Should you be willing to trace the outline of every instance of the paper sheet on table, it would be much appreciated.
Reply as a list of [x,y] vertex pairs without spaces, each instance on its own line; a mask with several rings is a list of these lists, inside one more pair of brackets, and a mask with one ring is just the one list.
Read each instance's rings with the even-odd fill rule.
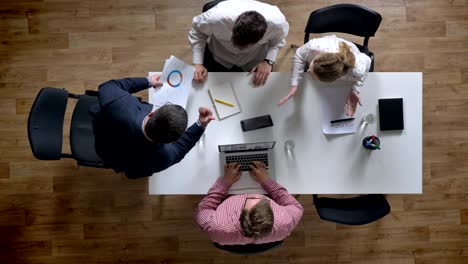
[[317,87],[320,102],[320,106],[322,114],[322,129],[324,134],[343,134],[354,133],[358,130],[359,122],[358,113],[355,114],[355,119],[352,121],[341,122],[332,124],[331,121],[334,120],[349,118],[345,113],[344,107],[351,88],[351,82],[339,81],[343,85],[325,85]]
[[[175,104],[179,105],[186,108],[189,92],[192,87],[192,81],[194,73],[194,68],[172,55],[165,63],[160,80],[165,84],[161,87],[157,88],[153,94],[153,105],[159,107],[169,102]],[[149,72],[148,77],[158,73],[156,72]]]

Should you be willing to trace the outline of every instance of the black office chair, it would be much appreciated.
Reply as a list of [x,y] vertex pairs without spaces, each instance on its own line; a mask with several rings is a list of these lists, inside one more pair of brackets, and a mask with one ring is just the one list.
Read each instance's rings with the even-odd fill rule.
[[390,205],[382,194],[371,194],[369,195],[364,195],[356,197],[344,199],[339,199],[323,197],[319,198],[317,195],[313,195],[314,204],[321,219],[347,225],[362,225],[370,223],[383,217],[390,212]]
[[[88,110],[91,105],[98,103],[97,91],[86,91],[86,94],[80,95],[73,94],[64,89],[47,87],[40,90],[30,111],[28,121],[28,135],[29,141],[34,157],[40,160],[59,160],[62,158],[72,158],[76,160],[80,166],[96,167],[107,168],[101,158],[96,154],[95,147],[95,141],[92,123],[92,117]],[[64,115],[68,101],[69,98],[78,100],[74,109],[71,122],[70,133],[70,140],[71,154],[62,153]]]
[[202,9],[202,12],[205,12],[217,5],[220,2],[225,1],[227,0],[214,0],[216,1],[212,1],[205,4]]
[[338,4],[336,5],[330,6],[313,11],[310,15],[305,29],[304,44],[308,42],[310,34],[315,33],[339,32],[364,37],[363,45],[356,44],[356,45],[360,51],[368,55],[371,59],[371,64],[370,71],[374,72],[374,55],[368,48],[369,38],[374,36],[382,20],[382,16],[378,13],[365,7],[353,4]]
[[216,248],[232,253],[240,255],[254,255],[266,252],[278,247],[282,245],[283,241],[284,240],[280,241],[277,241],[269,243],[261,244],[257,244],[235,245],[221,245],[215,242],[213,244]]

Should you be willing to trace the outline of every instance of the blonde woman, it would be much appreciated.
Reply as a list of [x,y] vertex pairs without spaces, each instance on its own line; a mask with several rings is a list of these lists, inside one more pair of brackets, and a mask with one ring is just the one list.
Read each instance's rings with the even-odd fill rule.
[[371,65],[371,59],[365,54],[360,52],[354,43],[338,37],[334,35],[313,39],[298,49],[293,60],[291,79],[291,87],[288,95],[279,101],[278,105],[282,105],[296,93],[298,85],[302,77],[301,74],[304,70],[305,65],[309,65],[308,72],[314,80],[319,80],[325,82],[332,82],[339,78],[353,81],[353,86],[345,106],[345,111],[348,116],[353,116],[356,110],[357,104],[360,104],[359,90],[366,78]]

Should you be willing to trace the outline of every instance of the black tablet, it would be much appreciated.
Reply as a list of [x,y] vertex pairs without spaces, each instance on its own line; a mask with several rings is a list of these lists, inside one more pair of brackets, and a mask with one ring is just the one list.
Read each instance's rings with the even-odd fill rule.
[[387,130],[404,130],[403,107],[403,98],[387,98],[385,99],[379,99],[378,103],[379,105],[379,110],[380,130],[384,131]]

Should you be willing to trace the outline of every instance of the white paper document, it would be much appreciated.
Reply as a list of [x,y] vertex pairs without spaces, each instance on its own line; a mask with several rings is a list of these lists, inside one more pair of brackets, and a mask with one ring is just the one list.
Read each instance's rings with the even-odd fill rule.
[[317,88],[320,102],[320,107],[322,115],[322,129],[324,134],[344,134],[355,133],[358,129],[360,118],[357,117],[360,116],[357,110],[354,116],[355,120],[333,123],[330,121],[350,118],[345,114],[345,107],[347,98],[351,89],[351,83],[344,81],[337,81],[339,85],[321,85]]
[[[194,74],[194,68],[172,55],[166,62],[163,69],[160,80],[165,84],[161,87],[154,90],[152,103],[157,107],[159,107],[167,103],[176,104],[186,108],[189,92],[192,87],[192,81]],[[147,76],[151,76],[159,72],[149,72]]]

